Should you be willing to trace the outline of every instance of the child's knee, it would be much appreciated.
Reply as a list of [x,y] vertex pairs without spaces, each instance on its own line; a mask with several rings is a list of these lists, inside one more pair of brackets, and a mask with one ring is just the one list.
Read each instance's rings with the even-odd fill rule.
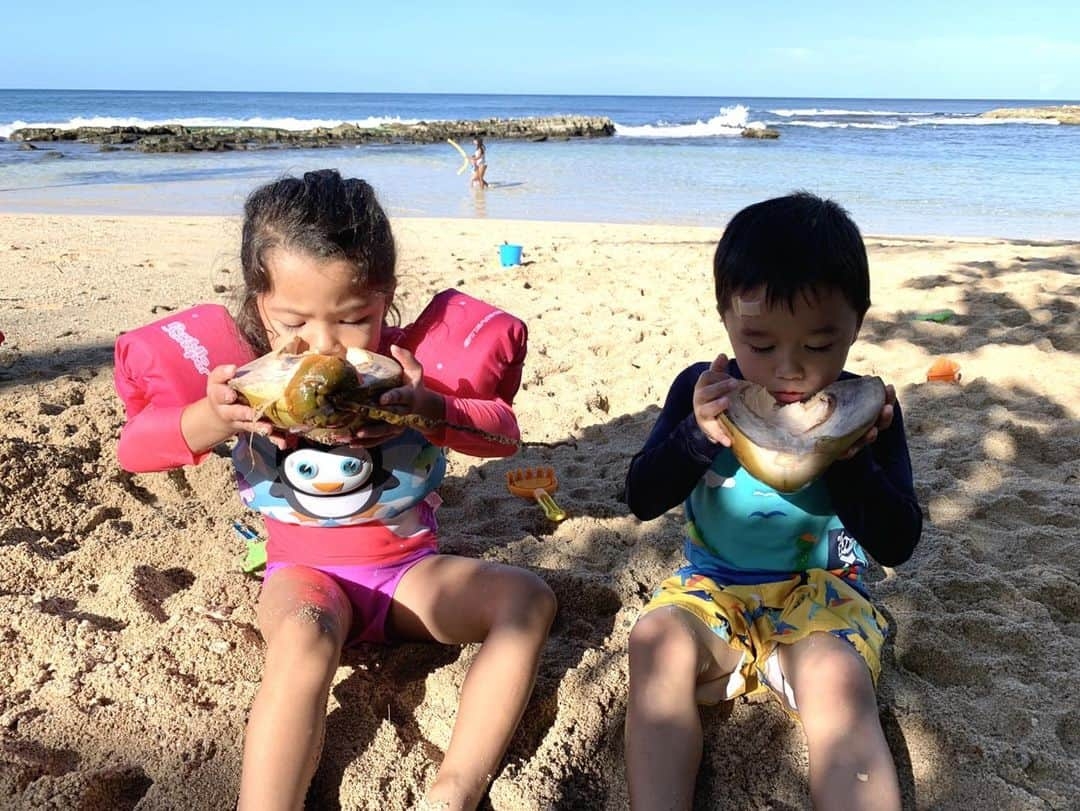
[[816,634],[803,640],[804,650],[790,652],[781,661],[786,676],[792,684],[800,710],[817,701],[845,707],[854,714],[876,709],[876,700],[873,681],[868,665],[850,644],[827,634]]
[[282,617],[276,631],[267,644],[262,687],[276,695],[315,696],[327,690],[339,662],[344,633],[334,628],[339,619],[321,613],[311,614],[299,610]]
[[681,616],[681,609],[673,607],[662,607],[650,611],[638,619],[631,632],[629,642],[630,667],[632,671],[639,668],[645,663],[668,662],[672,663],[681,662],[694,663],[697,658],[697,642],[693,633]]
[[537,622],[546,629],[550,628],[558,609],[558,600],[553,590],[543,579],[531,572],[527,572],[524,581],[525,599]]
[[517,624],[541,628],[546,633],[554,620],[558,606],[557,597],[549,585],[537,575],[524,569],[512,569],[510,577],[508,596],[504,601],[506,608],[504,615],[507,619]]
[[267,634],[267,655],[313,661],[336,660],[348,632],[344,618],[337,613],[318,606],[302,603],[281,614],[271,633]]

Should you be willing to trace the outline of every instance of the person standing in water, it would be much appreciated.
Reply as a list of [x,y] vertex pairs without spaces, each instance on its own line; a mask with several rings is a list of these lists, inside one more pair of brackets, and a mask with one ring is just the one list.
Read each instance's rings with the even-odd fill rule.
[[486,161],[486,149],[482,137],[478,136],[473,138],[474,152],[469,160],[473,167],[473,173],[471,179],[471,185],[486,189],[489,185],[485,179],[486,170],[487,166]]

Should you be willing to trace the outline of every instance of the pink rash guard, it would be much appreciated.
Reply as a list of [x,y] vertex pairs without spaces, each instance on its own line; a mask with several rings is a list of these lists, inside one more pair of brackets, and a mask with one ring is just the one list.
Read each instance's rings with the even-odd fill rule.
[[[517,447],[449,427],[425,437],[412,430],[368,452],[350,447],[330,449],[301,441],[282,454],[262,438],[242,434],[233,453],[242,500],[266,519],[268,561],[320,565],[390,564],[436,546],[435,491],[445,471],[444,447],[479,457],[510,456]],[[131,472],[159,471],[201,462],[209,452],[193,453],[180,432],[180,416],[187,405],[204,397],[209,370],[222,364],[244,364],[254,356],[223,306],[206,304],[178,313],[123,335],[116,343],[115,383],[128,414],[118,447],[120,465]],[[527,338],[524,323],[504,312],[451,289],[437,295],[413,325],[404,329],[384,327],[379,351],[388,355],[390,344],[400,344],[411,350],[424,367],[424,384],[446,397],[446,422],[517,440],[520,434],[511,403],[520,382]],[[345,488],[329,499],[320,490],[306,491],[304,477],[324,474],[331,466]]]

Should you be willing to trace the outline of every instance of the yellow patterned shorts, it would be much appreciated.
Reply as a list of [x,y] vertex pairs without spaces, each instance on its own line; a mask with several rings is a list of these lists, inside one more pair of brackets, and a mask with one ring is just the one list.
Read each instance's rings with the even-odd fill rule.
[[829,633],[850,643],[865,662],[876,685],[880,672],[880,653],[889,624],[866,598],[840,578],[826,570],[812,569],[782,581],[761,584],[721,586],[710,578],[685,567],[662,583],[641,614],[666,606],[677,606],[701,620],[706,626],[743,655],[741,663],[729,681],[726,699],[771,690],[790,713],[796,714],[794,696],[780,669],[777,653],[777,645],[792,644],[815,632]]

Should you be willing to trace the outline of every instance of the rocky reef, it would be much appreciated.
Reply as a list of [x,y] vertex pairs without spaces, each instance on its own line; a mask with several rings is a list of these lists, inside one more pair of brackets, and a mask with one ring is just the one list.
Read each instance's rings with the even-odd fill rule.
[[561,116],[512,119],[424,122],[405,124],[391,123],[369,129],[345,122],[333,128],[298,130],[263,127],[241,127],[223,126],[191,127],[178,125],[57,128],[28,127],[12,131],[11,140],[27,142],[76,141],[116,148],[129,148],[145,152],[189,152],[292,148],[314,148],[373,143],[433,143],[449,139],[468,140],[475,136],[499,139],[534,140],[604,137],[614,135],[614,123],[607,117]]
[[[177,125],[57,128],[53,127],[28,127],[12,131],[10,140],[26,143],[68,141],[102,144],[103,150],[131,149],[143,152],[195,152],[295,148],[316,148],[375,143],[433,143],[453,139],[466,142],[476,136],[487,138],[539,141],[579,138],[609,137],[615,134],[615,124],[609,117],[591,116],[556,116],[507,119],[490,119],[386,124],[369,128],[343,123],[335,127],[297,130],[263,127],[241,127],[223,126],[193,127]],[[746,128],[742,136],[757,138],[775,138],[780,134],[774,130]]]
[[1067,124],[1080,125],[1080,105],[1061,105],[1057,106],[1018,108],[998,108],[982,113],[980,117],[999,119],[1055,119],[1061,124]]

